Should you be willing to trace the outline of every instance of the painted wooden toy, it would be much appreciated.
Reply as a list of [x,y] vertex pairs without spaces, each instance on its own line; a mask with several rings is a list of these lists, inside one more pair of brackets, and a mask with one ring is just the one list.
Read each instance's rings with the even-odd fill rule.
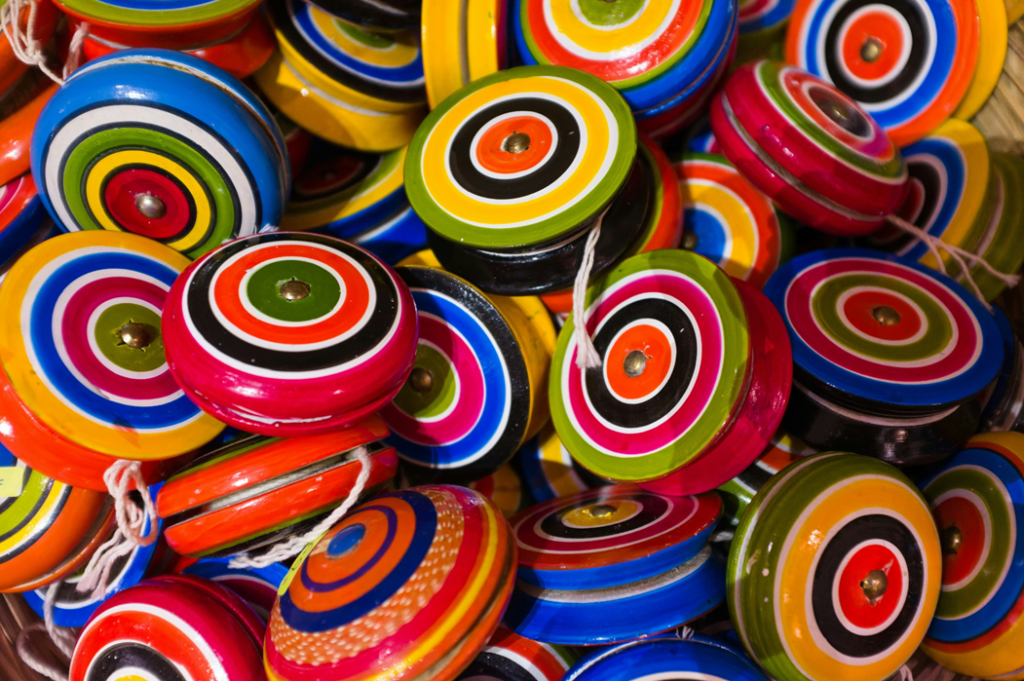
[[1024,432],[1024,356],[1024,347],[1018,339],[1005,314],[998,308],[993,308],[993,315],[1001,334],[1004,351],[1004,360],[995,384],[982,411],[978,432],[995,432],[1013,431]]
[[383,674],[431,681],[453,678],[478,655],[497,627],[513,585],[516,547],[511,531],[494,504],[475,491],[453,486],[425,486],[384,494],[358,507],[299,556],[281,587],[271,615],[263,654],[269,681],[297,681],[315,676],[324,681],[339,681]]
[[896,1],[872,4],[857,0],[797,0],[792,16],[786,44],[786,61],[830,82],[870,113],[899,146],[904,146],[924,137],[952,114],[967,92],[976,68],[980,48],[978,10],[975,2],[964,0],[927,0],[911,4]]
[[195,258],[232,238],[247,235],[280,222],[290,182],[285,145],[269,111],[245,86],[224,71],[192,56],[167,50],[124,50],[94,61],[74,73],[43,110],[32,139],[32,173],[44,203],[59,226],[66,231],[93,230],[126,231],[149,237]]
[[573,666],[565,677],[565,681],[639,681],[649,679],[687,679],[743,681],[768,681],[767,677],[739,650],[719,640],[701,636],[672,634],[626,643],[596,651]]
[[161,316],[168,290],[189,261],[178,252],[140,236],[122,232],[92,231],[61,235],[45,241],[21,257],[6,274],[0,300],[8,322],[0,327],[0,408],[8,425],[0,431],[0,440],[31,467],[48,476],[84,488],[106,491],[102,473],[118,458],[144,461],[143,472],[149,482],[161,480],[177,462],[170,459],[186,454],[212,440],[225,426],[202,412],[181,391],[168,370],[165,358]]
[[0,277],[28,247],[36,245],[52,231],[52,224],[46,217],[46,213],[38,196],[31,175],[25,174],[0,187]]
[[782,261],[784,253],[790,250],[793,238],[789,217],[774,207],[769,199],[752,185],[721,155],[687,153],[675,165],[681,190],[684,210],[684,247],[717,263],[729,276],[746,281],[760,289]]
[[[34,38],[42,45],[46,45],[53,34],[61,14],[51,0],[33,0],[22,6],[18,19],[21,35],[28,35],[30,30]],[[11,90],[31,68],[17,57],[12,47],[12,43],[4,33],[9,30],[8,24],[0,25],[0,88],[0,99],[5,105],[12,94]],[[3,0],[0,7],[6,5],[7,0]],[[31,20],[32,26],[28,25]]]
[[155,39],[151,31],[133,31],[129,26],[116,33],[116,40],[91,34],[88,22],[68,16],[69,30],[63,34],[60,49],[65,55],[70,49],[70,42],[77,31],[84,31],[81,59],[84,63],[120,50],[149,47],[172,47],[217,66],[237,78],[246,78],[257,70],[269,59],[277,44],[268,20],[262,12],[254,12],[246,18],[246,23],[224,36],[205,43],[183,43],[179,46],[166,45],[160,38]]
[[421,3],[416,0],[317,0],[313,4],[334,17],[350,24],[361,27],[367,30],[382,33],[419,29],[421,22]]
[[419,335],[414,369],[392,402],[380,411],[392,432],[391,442],[404,460],[412,464],[407,473],[414,480],[472,481],[490,475],[510,459],[525,441],[536,434],[548,419],[547,376],[557,334],[541,302],[535,297],[489,296],[459,277],[435,267],[403,266],[396,271],[411,291],[419,319]]
[[169,479],[156,497],[156,511],[164,523],[164,535],[170,547],[182,555],[194,557],[223,556],[258,549],[309,529],[346,499],[362,469],[355,450],[363,446],[370,456],[371,465],[365,487],[367,494],[379,489],[394,476],[397,465],[395,451],[383,441],[389,432],[377,416],[341,432],[283,439],[251,435],[203,453],[190,465]]
[[944,464],[940,470],[922,483],[922,491],[930,503],[937,524],[943,552],[942,590],[935,616],[923,645],[925,652],[949,669],[971,676],[1018,680],[1024,678],[1020,654],[1024,633],[1019,614],[1024,606],[1024,543],[1019,538],[1019,529],[1024,523],[1024,434],[1010,433],[982,433],[971,439],[966,448]]
[[[648,209],[640,232],[622,255],[619,261],[642,252],[679,247],[683,234],[682,207],[682,195],[675,169],[665,153],[658,144],[648,137],[640,134],[637,157],[647,174],[651,190]],[[572,288],[540,296],[546,306],[552,313],[567,314],[572,310]]]
[[634,112],[642,114],[686,100],[694,109],[693,94],[720,70],[721,55],[730,52],[736,35],[737,4],[732,0],[707,0],[691,3],[660,1],[646,4],[584,0],[580,3],[567,1],[517,0],[514,11],[514,27],[519,55],[526,64],[552,64],[580,69],[607,81],[620,90]]
[[[46,104],[57,90],[57,86],[38,69],[30,69],[0,98],[0,185],[6,184],[25,174],[30,172],[30,147],[34,129],[41,112]],[[6,38],[0,44],[7,44]]]
[[425,0],[423,4],[421,42],[428,103],[432,109],[446,98],[470,82],[507,68],[508,62],[506,2],[502,0],[471,0],[464,5],[443,0]]
[[315,138],[310,132],[301,127],[275,108],[270,107],[274,119],[281,133],[284,140],[292,176],[297,181],[298,176],[304,171],[308,163]]
[[745,178],[773,200],[782,210],[804,223],[830,233],[851,236],[869,233],[883,224],[887,216],[900,207],[906,195],[908,175],[899,151],[879,124],[850,98],[823,80],[800,69],[764,59],[738,68],[712,103],[710,117],[712,130],[724,153]]
[[692,152],[721,155],[722,151],[711,129],[709,116],[702,116],[680,137],[674,138],[671,143],[666,143],[666,149],[672,158],[677,158],[683,154]]
[[504,626],[500,625],[485,647],[462,673],[457,677],[457,681],[481,681],[485,679],[496,681],[561,681],[569,667],[576,661],[576,655],[565,647],[538,642],[519,635]]
[[268,99],[293,120],[323,138],[346,147],[375,152],[397,149],[407,144],[426,110],[426,96],[422,58],[415,32],[408,31],[391,34],[376,34],[337,19],[314,5],[300,0],[273,0],[266,6],[282,52],[256,74],[256,81]]
[[876,459],[842,452],[805,457],[772,478],[757,494],[736,531],[729,556],[727,593],[731,617],[743,645],[771,677],[779,681],[882,681],[894,674],[924,639],[940,594],[942,566],[939,538],[926,501],[908,479],[896,469]]
[[80,555],[88,545],[95,549],[94,539],[97,534],[108,532],[113,520],[113,504],[107,494],[69,486],[49,478],[30,468],[10,451],[0,444],[0,591],[25,591],[25,585],[39,582],[41,586],[57,579],[76,568],[68,565],[68,558]]
[[195,576],[213,581],[228,589],[243,599],[261,618],[265,623],[269,618],[269,614],[276,600],[278,590],[289,570],[278,562],[262,568],[249,567],[245,568],[234,568],[229,565],[230,558],[205,558],[185,568],[181,574]]
[[589,234],[599,223],[603,227],[596,245],[593,273],[607,269],[625,251],[641,229],[649,206],[650,179],[636,159],[636,128],[627,105],[613,88],[592,75],[562,67],[536,66],[511,69],[474,81],[432,111],[414,136],[406,161],[406,189],[412,206],[429,227],[428,242],[443,266],[490,294],[523,295],[558,291],[573,285]]
[[932,679],[936,681],[979,681],[977,677],[959,674],[947,669],[929,657],[922,649],[918,649],[905,666],[915,679]]
[[632,485],[615,485],[545,502],[525,510],[510,521],[520,550],[516,586],[504,622],[519,634],[534,640],[567,645],[594,645],[630,640],[672,629],[711,610],[725,599],[722,566],[705,543],[722,514],[722,502],[715,493],[684,497],[668,497],[650,493]]
[[[117,558],[112,565],[104,592],[100,595],[90,591],[80,592],[76,589],[85,570],[84,565],[71,575],[63,578],[57,589],[54,604],[53,621],[57,626],[78,628],[84,626],[92,615],[104,601],[115,594],[139,583],[147,572],[157,547],[157,541],[145,546],[137,545],[128,553]],[[45,618],[45,609],[44,604],[51,586],[47,585],[24,593],[24,599],[38,616]],[[151,519],[147,517],[142,534],[148,533]],[[151,493],[155,494],[161,485],[157,484],[151,488]]]
[[633,256],[587,290],[586,326],[602,359],[602,368],[583,371],[576,366],[575,316],[570,316],[560,336],[552,365],[549,386],[553,422],[564,445],[577,461],[596,475],[618,481],[640,481],[654,492],[679,495],[709,491],[739,474],[754,461],[773,436],[785,410],[791,378],[790,350],[778,315],[760,292],[745,282],[733,281],[711,261],[687,251],[663,250]]
[[[1017,274],[1024,264],[1024,251],[1017,247],[1024,235],[1024,161],[1014,155],[996,152],[992,154],[992,214],[975,252],[996,270],[1005,274]],[[1006,289],[1007,284],[987,271],[979,263],[970,266],[970,273],[986,300],[991,301]],[[958,280],[964,282],[962,275]]]
[[[788,24],[795,5],[795,0],[739,0],[738,24],[739,32],[739,50],[744,54],[759,54],[765,57],[775,44],[783,41]],[[743,63],[747,59],[741,59],[739,63]]]
[[468,484],[467,487],[482,494],[496,504],[504,518],[510,518],[530,504],[530,497],[516,468],[512,464],[508,463],[498,468],[495,472],[481,479]]
[[723,502],[725,520],[732,526],[737,526],[743,514],[757,492],[775,475],[792,463],[818,452],[780,428],[769,445],[755,462],[739,475],[717,488]]
[[976,298],[951,279],[917,263],[900,261],[894,255],[860,249],[832,249],[803,255],[782,266],[769,281],[764,291],[785,319],[793,349],[795,381],[785,425],[790,432],[818,450],[836,449],[868,454],[899,465],[924,464],[944,458],[960,449],[977,428],[983,403],[1003,364],[1003,341],[994,319]]
[[80,635],[71,662],[70,681],[91,681],[98,678],[113,679],[143,678],[164,681],[191,679],[198,681],[250,681],[264,678],[261,657],[262,624],[256,614],[235,594],[213,582],[195,577],[165,576],[143,582],[111,597],[95,613]]
[[177,280],[170,293],[164,317],[164,335],[169,365],[183,391],[206,411],[245,431],[285,437],[338,431],[374,413],[393,398],[408,377],[415,357],[417,326],[416,309],[407,287],[390,268],[362,249],[332,237],[313,234],[280,232],[257,235],[226,244],[196,262]]
[[403,171],[406,148],[379,155],[356,152],[333,146],[297,176],[281,227],[287,230],[315,230],[340,238],[350,240],[378,256],[390,265],[426,247],[426,227],[409,205],[404,188]]
[[562,443],[550,421],[536,436],[522,446],[517,455],[518,462],[523,471],[525,482],[533,499],[538,503],[545,502],[559,497],[570,496],[607,483],[585,469],[573,459]]

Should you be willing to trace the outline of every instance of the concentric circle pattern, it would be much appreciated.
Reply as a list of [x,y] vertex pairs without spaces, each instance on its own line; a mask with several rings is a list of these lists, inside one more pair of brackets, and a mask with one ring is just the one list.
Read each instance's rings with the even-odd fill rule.
[[[248,235],[280,221],[289,181],[283,139],[265,107],[234,78],[196,58],[165,50],[125,50],[94,61],[74,74],[41,116],[32,140],[32,172],[47,208],[64,231],[101,230],[132,232],[157,240],[194,258],[235,237]],[[154,90],[151,83],[160,81],[161,87]]]
[[716,494],[681,497],[669,497],[646,492],[632,485],[614,485],[552,500],[527,509],[510,520],[519,548],[519,579],[544,588],[575,590],[603,588],[637,581],[658,575],[693,558],[704,546],[708,536],[721,515],[721,501]]
[[887,130],[897,144],[904,146],[924,136],[952,114],[969,87],[980,49],[977,10],[974,3],[961,0],[887,0],[881,3],[862,0],[798,0],[793,13],[786,46],[786,60],[827,80],[858,102]]
[[848,396],[886,404],[921,407],[959,403],[985,389],[996,378],[1002,361],[1001,337],[993,319],[973,296],[947,277],[915,263],[898,262],[894,256],[859,249],[833,249],[801,256],[784,265],[770,280],[764,290],[785,319],[793,346],[795,365],[809,376]]
[[390,111],[396,106],[410,108],[426,101],[422,56],[415,32],[375,33],[339,19],[312,4],[298,0],[273,0],[268,8],[286,58],[309,78],[320,76],[324,81],[318,81],[330,93],[343,98],[350,92],[370,101],[352,100],[351,105],[368,104],[377,100],[386,107],[381,111]]
[[549,422],[536,437],[532,438],[521,447],[518,453],[519,464],[522,468],[525,482],[533,499],[538,503],[545,502],[555,498],[569,496],[603,484],[602,481],[577,463],[563,445],[553,425]]
[[465,281],[440,269],[421,267],[402,267],[399,274],[411,290],[419,318],[419,337],[413,375],[381,413],[393,433],[392,441],[402,458],[415,464],[477,479],[489,474],[511,458],[525,437],[533,398],[523,352],[508,322],[487,296]]
[[173,27],[211,23],[244,13],[258,3],[253,0],[172,0],[168,3],[161,0],[59,0],[56,4],[73,16],[95,21],[101,25],[110,24],[120,27]]
[[768,681],[767,677],[750,662],[742,652],[725,643],[701,636],[684,637],[671,634],[621,644],[588,656],[571,668],[564,681],[652,681],[664,679],[703,681]]
[[451,678],[473,659],[495,630],[512,586],[516,552],[508,526],[492,502],[465,487],[425,486],[382,495],[358,507],[301,554],[281,586],[270,620],[264,652],[270,681],[306,679],[313,673],[349,678],[402,670],[417,677],[430,669],[426,678]]
[[223,586],[239,596],[255,610],[258,615],[265,621],[269,618],[269,614],[276,600],[278,590],[287,573],[287,569],[278,562],[263,568],[231,568],[229,558],[210,558],[198,561],[184,570],[182,574],[208,579]]
[[406,164],[406,186],[412,206],[432,230],[448,239],[470,247],[505,248],[545,242],[568,233],[592,219],[605,208],[625,182],[636,153],[636,128],[628,107],[612,87],[592,76],[562,67],[533,66],[510,69],[475,81],[432,111],[413,139]]
[[548,3],[537,0],[521,0],[517,3],[520,25],[530,52],[538,62],[566,66],[589,72],[619,87],[635,86],[652,79],[684,56],[704,29],[712,3],[708,0],[692,3],[675,0],[658,0],[609,4],[596,0],[565,1]]
[[[167,367],[164,355],[161,315],[170,287],[189,262],[177,252],[136,235],[110,232],[90,232],[64,235],[44,242],[24,255],[6,276],[0,302],[10,321],[0,329],[0,361],[18,396],[38,418],[69,441],[110,456],[143,460],[167,458],[193,450],[216,436],[224,426],[202,412],[182,393]],[[125,329],[134,328],[136,346],[126,344]]]
[[226,681],[242,681],[263,677],[259,642],[256,637],[261,625],[256,615],[235,595],[214,583],[195,577],[159,577],[125,590],[106,600],[80,634],[71,663],[70,676],[71,681],[106,681],[110,679],[139,679],[167,681],[185,681],[199,679],[216,679]]
[[569,649],[536,641],[520,636],[504,626],[500,626],[492,638],[467,668],[457,677],[457,681],[561,681],[575,658]]
[[780,27],[788,21],[793,10],[795,0],[741,0],[739,4],[739,30],[741,36],[764,31],[768,31]]
[[789,466],[760,490],[737,528],[729,560],[727,591],[731,616],[741,641],[773,678],[812,680],[854,678],[881,681],[896,672],[922,641],[938,600],[942,569],[938,536],[925,500],[911,483],[893,467],[868,457],[837,453],[815,455]]
[[[334,429],[377,411],[376,406],[390,399],[411,368],[416,336],[415,308],[407,289],[394,273],[367,252],[340,240],[320,235],[282,232],[259,235],[231,242],[194,264],[175,286],[168,311],[167,340],[172,370],[188,391],[221,414],[267,434],[283,434],[287,425],[309,434],[321,428]],[[261,386],[256,392],[247,387],[251,381]]]
[[732,415],[746,383],[750,349],[746,315],[737,291],[722,270],[703,257],[683,251],[661,250],[631,257],[589,289],[586,301],[586,326],[602,359],[602,368],[582,372],[575,364],[577,349],[572,328],[578,321],[571,316],[559,336],[549,384],[554,424],[565,446],[580,463],[599,476],[622,481],[651,480],[672,473],[697,456],[715,440]]
[[1017,676],[1022,631],[1017,621],[1024,604],[1024,545],[1019,536],[1024,514],[1024,436],[1011,432],[979,434],[937,473],[924,482],[923,491],[932,508],[943,544],[943,585],[936,616],[924,645],[929,654],[956,671],[988,678]]
[[45,216],[41,201],[37,196],[35,185],[30,174],[25,174],[0,187],[0,268],[15,257],[18,251],[29,243],[39,230]]
[[676,165],[684,206],[684,231],[692,235],[693,245],[691,250],[716,262],[728,275],[751,283],[760,289],[779,265],[782,247],[780,221],[786,218],[722,156],[707,154],[687,154]]

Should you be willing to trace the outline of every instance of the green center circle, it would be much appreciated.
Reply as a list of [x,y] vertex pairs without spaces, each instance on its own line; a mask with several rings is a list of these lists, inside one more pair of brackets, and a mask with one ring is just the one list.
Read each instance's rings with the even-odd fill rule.
[[[161,319],[159,314],[144,306],[133,303],[120,303],[111,306],[101,313],[94,328],[94,336],[99,349],[107,359],[122,369],[137,372],[146,372],[161,368],[165,363],[164,349],[161,331]],[[130,323],[142,324],[149,334],[150,342],[145,348],[132,348],[124,343],[121,336],[122,327]]]
[[[850,274],[835,277],[821,284],[816,291],[811,303],[813,315],[829,337],[846,348],[862,355],[894,362],[908,362],[936,356],[946,347],[952,338],[953,332],[952,324],[942,306],[924,291],[908,283],[888,276],[872,274]],[[871,287],[895,292],[914,302],[923,312],[928,328],[926,333],[916,341],[902,345],[890,345],[873,342],[857,334],[844,323],[838,313],[836,302],[845,291],[860,286]]]
[[605,27],[621,25],[636,16],[644,4],[644,0],[579,0],[578,4],[580,11],[587,21],[594,25]]
[[[339,302],[342,292],[338,279],[324,267],[304,260],[285,259],[272,262],[258,269],[249,279],[246,289],[247,300],[260,312],[273,319],[288,322],[308,322],[329,314]],[[310,288],[307,296],[297,300],[290,300],[281,295],[281,285],[293,280],[304,282]]]
[[408,380],[393,400],[396,406],[411,417],[419,419],[436,417],[444,413],[454,401],[456,392],[456,375],[449,361],[442,353],[432,346],[420,343],[417,348],[414,370],[421,369],[431,372],[432,380],[430,389],[422,393],[412,388]]

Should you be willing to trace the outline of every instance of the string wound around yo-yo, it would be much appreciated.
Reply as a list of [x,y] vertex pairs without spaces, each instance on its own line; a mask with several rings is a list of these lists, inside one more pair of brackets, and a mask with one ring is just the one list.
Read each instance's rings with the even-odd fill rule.
[[939,270],[944,274],[949,275],[939,249],[945,250],[959,267],[967,284],[978,299],[990,313],[993,309],[985,298],[976,282],[971,274],[967,261],[980,266],[989,274],[1001,281],[1011,288],[1017,285],[1020,280],[1020,275],[1006,274],[997,270],[983,258],[960,248],[946,243],[938,237],[931,234],[896,215],[890,215],[886,219],[892,224],[903,231],[919,239],[929,250],[937,262]]
[[574,334],[577,345],[576,365],[580,369],[597,368],[601,367],[601,359],[587,330],[585,302],[587,288],[594,263],[596,246],[601,234],[601,218],[591,231],[585,244],[583,258],[575,279],[572,300],[572,308],[574,323]]
[[360,447],[355,450],[355,456],[361,467],[355,483],[349,492],[344,502],[307,532],[289,538],[273,546],[268,550],[256,556],[243,553],[233,557],[229,564],[232,569],[264,568],[274,563],[287,560],[299,554],[312,542],[324,534],[348,513],[361,496],[369,480],[372,464],[367,447]]
[[[137,461],[118,460],[105,471],[103,479],[114,502],[116,526],[114,533],[91,557],[76,588],[79,593],[90,593],[97,598],[102,598],[106,591],[111,571],[118,559],[129,554],[139,546],[148,546],[156,540],[159,532],[152,498],[141,472],[141,463]],[[141,497],[141,507],[129,496],[132,484]],[[150,526],[146,532],[147,517]]]

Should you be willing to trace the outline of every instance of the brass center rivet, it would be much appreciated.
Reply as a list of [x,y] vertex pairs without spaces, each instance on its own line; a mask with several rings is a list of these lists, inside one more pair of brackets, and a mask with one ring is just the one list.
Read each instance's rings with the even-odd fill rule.
[[304,299],[309,296],[311,289],[308,283],[298,280],[293,279],[283,283],[279,286],[279,292],[282,297],[289,301],[296,301]]

